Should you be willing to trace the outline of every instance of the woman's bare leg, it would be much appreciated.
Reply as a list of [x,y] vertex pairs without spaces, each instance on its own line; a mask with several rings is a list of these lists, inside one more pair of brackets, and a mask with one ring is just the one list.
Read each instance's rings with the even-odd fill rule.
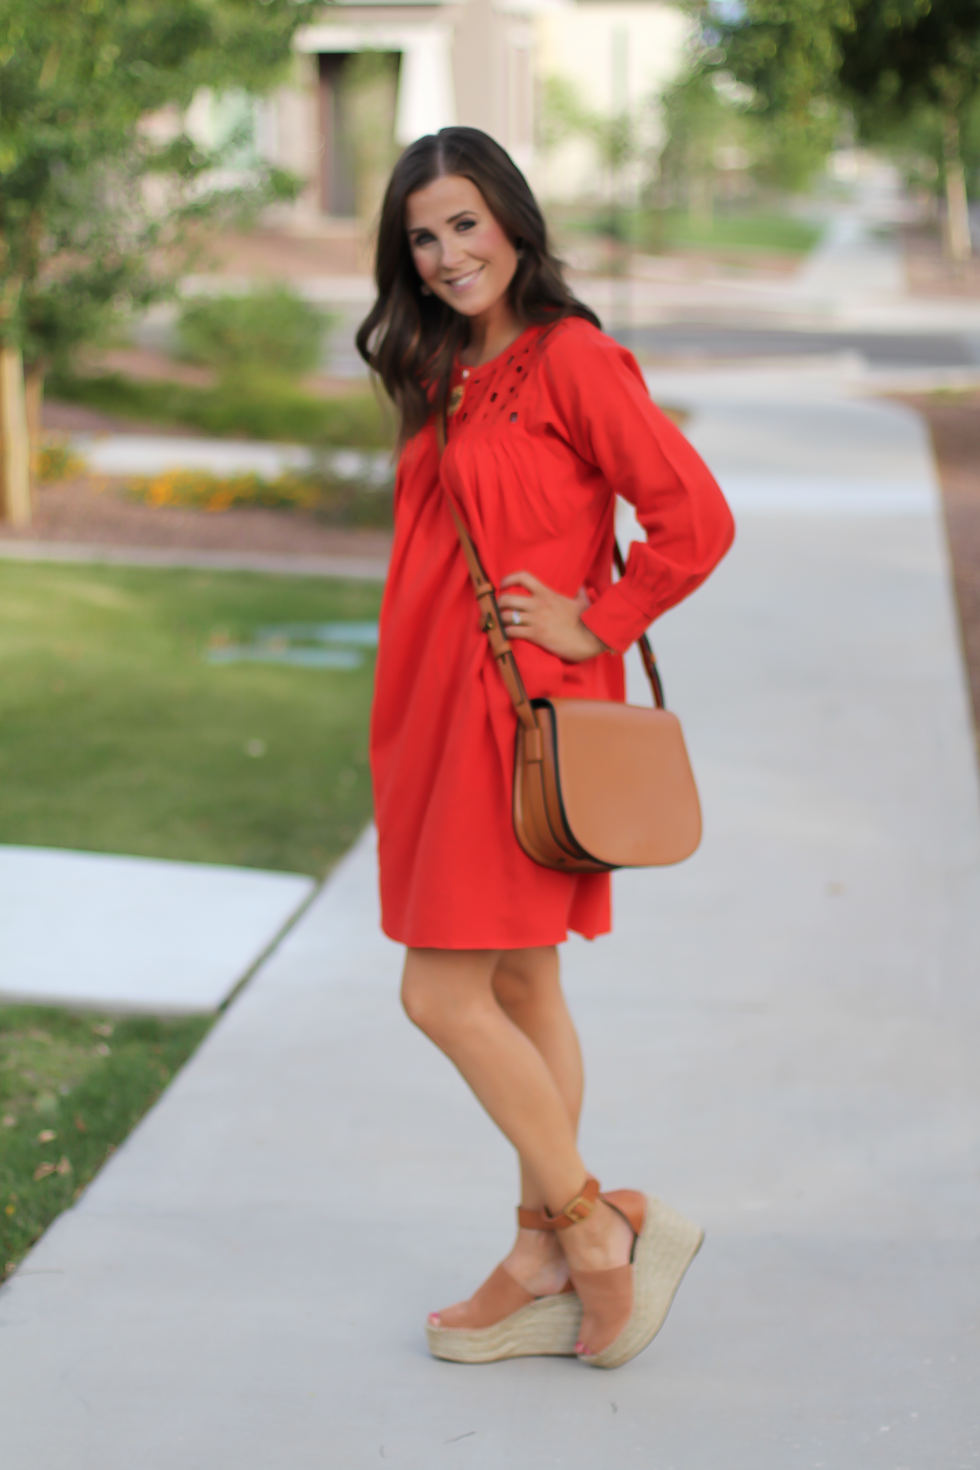
[[[492,980],[494,995],[506,1015],[533,1043],[550,1071],[575,1132],[578,1126],[583,1090],[583,1070],[579,1040],[561,988],[559,958],[555,947],[502,951]],[[568,1266],[555,1232],[519,1228],[513,1248],[503,1262],[510,1274],[534,1296],[560,1292],[568,1280]],[[539,1210],[545,1202],[542,1190],[524,1158],[520,1160],[522,1206]]]
[[[534,1045],[551,1073],[575,1132],[577,1131],[583,1092],[583,1067],[578,1037],[562,991],[558,952],[552,947],[502,951],[492,979],[493,992],[503,1011]],[[538,1181],[530,1174],[526,1161],[522,1158],[522,1204],[530,1208],[540,1208],[544,1201]]]
[[[494,979],[504,952],[409,949],[406,958],[402,995],[407,1014],[455,1064],[480,1102],[515,1147],[544,1203],[554,1214],[577,1195],[588,1172],[577,1150],[574,1124],[559,1086],[539,1049],[505,1011],[495,994]],[[603,1269],[625,1263],[633,1240],[627,1226],[616,1213],[600,1203],[587,1220],[562,1233],[561,1248],[572,1269]]]

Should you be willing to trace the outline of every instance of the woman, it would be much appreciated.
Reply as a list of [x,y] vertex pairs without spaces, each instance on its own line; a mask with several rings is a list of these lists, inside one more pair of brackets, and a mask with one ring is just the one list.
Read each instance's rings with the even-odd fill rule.
[[[579,1042],[562,994],[556,947],[572,929],[589,938],[610,931],[609,874],[568,874],[537,865],[519,847],[510,821],[515,714],[486,643],[447,499],[455,502],[493,584],[529,695],[624,700],[622,653],[655,618],[703,581],[732,542],[732,520],[716,483],[677,429],[653,406],[633,356],[601,332],[595,315],[573,297],[550,250],[544,219],[522,175],[502,149],[477,129],[449,128],[412,144],[396,165],[382,207],[376,266],[378,300],[358,333],[357,346],[392,398],[402,419],[392,561],[383,604],[371,741],[384,931],[407,947],[402,996],[407,1014],[449,1057],[520,1156],[521,1200],[516,1245],[471,1299],[430,1315],[426,1331],[434,1355],[473,1362],[532,1353],[574,1354],[594,1366],[617,1366],[650,1341],[702,1236],[698,1228],[634,1190],[601,1195],[575,1144],[583,1083]],[[648,541],[633,545],[622,581],[610,582],[616,493],[633,502]]]

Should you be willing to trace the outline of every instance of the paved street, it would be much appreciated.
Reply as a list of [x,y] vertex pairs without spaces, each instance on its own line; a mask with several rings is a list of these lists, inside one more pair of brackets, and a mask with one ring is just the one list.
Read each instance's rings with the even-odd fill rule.
[[849,352],[862,358],[872,367],[890,369],[972,367],[980,373],[980,333],[805,331],[786,329],[736,327],[693,321],[656,326],[619,327],[615,335],[637,354],[669,359],[770,358],[821,356]]
[[547,1359],[463,1369],[427,1358],[423,1313],[468,1291],[506,1247],[516,1186],[508,1153],[452,1071],[398,1013],[398,950],[378,936],[369,836],[244,991],[184,1073],[71,1213],[59,1220],[0,1294],[0,1464],[10,1470],[357,1470],[384,1462],[420,1470],[604,1464],[650,1470],[955,1470],[980,1463],[980,1289],[977,1180],[980,904],[980,806],[933,474],[922,424],[900,408],[753,390],[751,401],[722,373],[669,382],[694,413],[688,428],[730,491],[741,522],[736,548],[708,586],[654,629],[670,702],[684,720],[705,805],[705,844],[678,869],[618,875],[614,937],[566,947],[568,985],[585,1044],[590,1082],[584,1149],[605,1183],[646,1186],[707,1226],[707,1239],[659,1339],[615,1375]]

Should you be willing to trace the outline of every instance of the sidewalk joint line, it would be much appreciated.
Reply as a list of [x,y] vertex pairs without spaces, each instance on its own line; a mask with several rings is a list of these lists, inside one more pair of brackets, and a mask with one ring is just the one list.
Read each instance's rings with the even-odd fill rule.
[[216,1017],[222,1017],[239,995],[303,917],[315,900],[320,895],[337,866],[361,837],[368,824],[364,825],[348,848],[315,884],[313,888],[223,999],[214,1012]]

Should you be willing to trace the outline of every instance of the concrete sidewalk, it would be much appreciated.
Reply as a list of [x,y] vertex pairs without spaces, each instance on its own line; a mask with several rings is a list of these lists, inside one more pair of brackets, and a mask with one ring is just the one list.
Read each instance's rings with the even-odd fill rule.
[[252,474],[273,479],[290,472],[324,469],[341,480],[360,479],[380,489],[391,484],[394,472],[391,453],[345,449],[317,450],[305,445],[229,439],[213,439],[162,434],[76,433],[69,437],[70,448],[81,457],[90,473],[111,476],[152,476],[175,471],[200,471],[220,476]]
[[312,894],[316,883],[308,876],[226,866],[0,844],[0,1003],[20,1002],[155,1013],[214,1012],[275,943]]
[[[612,1375],[549,1359],[466,1368],[430,1361],[421,1331],[425,1311],[470,1291],[508,1245],[516,1183],[509,1153],[453,1072],[397,1011],[398,950],[378,935],[371,844],[365,839],[77,1207],[55,1224],[0,1295],[0,1464],[11,1470],[353,1470],[383,1462],[418,1470],[597,1465],[657,1470],[950,1470],[980,1464],[980,1189],[977,1181],[980,906],[980,805],[937,501],[922,424],[899,408],[853,404],[735,404],[702,385],[691,434],[743,501],[738,545],[708,586],[654,629],[670,702],[684,719],[707,818],[702,851],[679,869],[617,875],[615,935],[566,948],[567,982],[590,1072],[584,1152],[605,1183],[646,1186],[707,1226],[708,1236],[661,1335],[644,1355]],[[824,502],[799,497],[799,482],[833,491]],[[899,484],[907,498],[867,502]]]

